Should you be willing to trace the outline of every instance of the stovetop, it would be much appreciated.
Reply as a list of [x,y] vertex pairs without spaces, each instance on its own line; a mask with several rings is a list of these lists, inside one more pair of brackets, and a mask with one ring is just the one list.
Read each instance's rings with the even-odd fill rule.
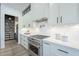
[[49,37],[50,36],[42,35],[31,35],[30,37],[38,39],[44,39]]

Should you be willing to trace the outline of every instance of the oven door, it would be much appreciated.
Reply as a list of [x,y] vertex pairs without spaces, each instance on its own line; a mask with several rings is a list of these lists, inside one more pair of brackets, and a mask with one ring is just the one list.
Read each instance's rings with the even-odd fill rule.
[[29,47],[30,55],[33,55],[31,56],[35,55],[39,55],[39,48],[38,48],[33,45],[29,43]]

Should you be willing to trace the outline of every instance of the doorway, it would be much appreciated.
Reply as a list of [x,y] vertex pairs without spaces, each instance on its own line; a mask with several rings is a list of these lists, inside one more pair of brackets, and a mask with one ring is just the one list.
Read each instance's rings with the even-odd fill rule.
[[5,14],[5,48],[7,45],[11,45],[12,43],[12,45],[16,43],[18,43],[18,17],[10,15]]

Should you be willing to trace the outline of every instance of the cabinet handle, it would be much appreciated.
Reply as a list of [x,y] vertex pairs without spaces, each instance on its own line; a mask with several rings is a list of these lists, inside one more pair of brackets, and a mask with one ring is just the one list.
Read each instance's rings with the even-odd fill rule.
[[60,49],[57,49],[57,50],[65,53],[68,54],[68,52]]
[[58,16],[57,18],[57,25],[58,23]]
[[62,23],[62,15],[60,18],[60,22]]

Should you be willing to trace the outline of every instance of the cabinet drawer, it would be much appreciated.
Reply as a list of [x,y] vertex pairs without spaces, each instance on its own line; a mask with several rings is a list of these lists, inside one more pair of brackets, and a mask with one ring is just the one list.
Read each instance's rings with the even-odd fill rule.
[[28,40],[26,39],[24,39],[21,41],[28,42]]
[[27,50],[28,48],[28,44],[23,44],[23,45]]
[[28,44],[28,42],[24,40],[21,40],[22,43],[27,44]]
[[[51,56],[79,56],[79,49],[71,48],[71,47],[64,46],[59,44],[53,43],[53,42],[43,41],[43,44],[45,44],[45,46],[42,47],[44,48],[45,50],[48,49],[48,48],[46,48],[46,46],[49,47],[49,50],[46,51],[46,52],[42,52],[46,54],[46,53],[49,53],[48,55],[51,55]],[[50,53],[49,52],[50,52]]]
[[28,49],[28,43],[21,42],[21,45],[27,49]]
[[24,40],[20,39],[20,43],[21,42]]
[[51,55],[55,54],[57,56],[70,56],[71,54],[70,55],[69,51],[62,49],[64,48],[56,47],[57,46],[53,47],[52,46]]
[[57,55],[66,56],[75,56],[79,55],[79,50],[77,49],[72,48],[60,45],[56,44],[52,44],[52,49],[56,50],[53,52]]
[[24,39],[25,42],[28,42],[28,39]]
[[26,41],[22,42],[27,45],[28,45],[28,42],[24,42]]
[[22,35],[20,38],[20,42],[25,41],[23,42],[28,42],[28,41],[27,37]]
[[22,39],[22,35],[20,35],[20,41]]

